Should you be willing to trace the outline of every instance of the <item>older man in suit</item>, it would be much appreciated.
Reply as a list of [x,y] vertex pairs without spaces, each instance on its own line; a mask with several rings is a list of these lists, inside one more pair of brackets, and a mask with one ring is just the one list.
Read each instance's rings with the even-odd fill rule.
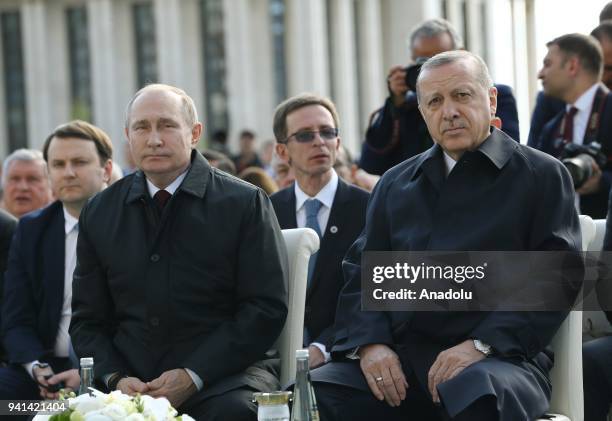
[[295,183],[273,195],[271,199],[281,227],[285,228],[308,227],[314,229],[321,238],[321,246],[319,252],[310,258],[305,314],[304,346],[309,348],[310,366],[315,368],[329,359],[329,349],[333,339],[333,328],[338,294],[343,285],[342,259],[349,247],[362,230],[365,219],[365,210],[369,194],[361,189],[348,184],[338,177],[333,167],[340,144],[338,129],[339,118],[335,106],[329,99],[309,94],[301,94],[288,99],[277,107],[274,118],[274,131],[277,143],[276,149],[280,158],[289,163],[295,174]]
[[108,136],[100,129],[84,121],[74,121],[57,127],[46,140],[43,150],[53,191],[58,200],[47,207],[22,217],[19,224],[10,251],[2,311],[2,326],[4,343],[11,365],[0,370],[0,396],[4,399],[20,399],[53,398],[58,396],[51,387],[63,382],[69,388],[77,391],[80,381],[68,331],[71,315],[72,276],[76,262],[77,223],[80,212],[86,201],[105,187],[109,180],[112,169],[112,144]]
[[82,212],[79,224],[78,263],[74,276],[73,315],[70,331],[78,355],[94,356],[97,379],[113,390],[167,397],[174,406],[198,419],[217,420],[255,420],[255,408],[251,400],[252,392],[279,388],[278,380],[262,360],[280,333],[287,313],[286,258],[284,242],[271,203],[263,191],[211,167],[195,148],[202,130],[193,101],[182,89],[154,83],[145,87],[134,95],[127,108],[125,131],[133,159],[140,170],[118,181],[88,203]]
[[361,256],[365,251],[558,250],[578,251],[580,247],[578,216],[574,208],[570,176],[561,163],[543,153],[521,145],[500,131],[489,126],[496,109],[496,92],[483,59],[464,51],[453,51],[436,55],[424,64],[417,83],[419,106],[436,146],[388,171],[377,184],[368,205],[365,229],[344,259],[347,282],[339,300],[336,333],[332,354],[335,361],[312,372],[323,419],[334,420],[474,420],[531,421],[547,411],[550,383],[547,374],[552,362],[543,352],[565,317],[565,312],[385,312],[361,311]]

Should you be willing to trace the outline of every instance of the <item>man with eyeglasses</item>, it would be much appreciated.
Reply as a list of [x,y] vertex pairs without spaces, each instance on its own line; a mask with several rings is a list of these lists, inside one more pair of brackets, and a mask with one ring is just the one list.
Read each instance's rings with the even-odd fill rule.
[[295,183],[270,196],[282,229],[305,227],[313,228],[322,240],[319,252],[311,257],[309,264],[307,293],[304,324],[304,346],[309,348],[310,367],[317,367],[329,360],[329,348],[333,339],[332,331],[338,294],[343,285],[342,258],[363,228],[368,195],[366,191],[346,183],[340,179],[333,168],[340,145],[338,133],[338,116],[335,106],[329,99],[309,94],[301,94],[285,101],[277,107],[274,117],[273,128],[277,143],[276,152],[282,160],[289,162],[295,176]]

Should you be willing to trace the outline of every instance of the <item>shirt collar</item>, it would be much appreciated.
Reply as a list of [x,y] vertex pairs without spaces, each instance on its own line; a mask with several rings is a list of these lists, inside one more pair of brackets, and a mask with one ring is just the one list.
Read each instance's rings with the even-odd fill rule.
[[[478,152],[483,155],[496,167],[501,170],[510,159],[515,150],[519,144],[503,132],[493,127],[492,126],[490,135],[484,140],[474,152],[465,152],[470,153]],[[446,155],[439,144],[435,144],[432,148],[421,154],[416,170],[410,180],[416,179],[425,169],[430,172],[439,171],[440,159],[444,159],[444,169],[448,170],[448,164],[446,161]],[[438,177],[443,177],[442,172]]]
[[78,219],[71,215],[67,210],[65,206],[62,206],[64,215],[65,223],[65,233],[68,234],[73,230],[78,223]]
[[581,111],[589,112],[592,106],[596,92],[599,86],[599,83],[596,83],[588,89],[572,104],[566,104],[566,111],[568,111],[572,106],[577,108],[580,112]]
[[[185,178],[187,174],[189,168],[182,173],[170,184],[163,190],[165,190],[172,195],[173,195]],[[156,186],[148,179],[146,179],[147,188],[151,197],[153,197],[160,189]]]
[[443,150],[444,159],[446,167],[446,176],[447,174],[447,177],[454,167],[457,161],[455,160],[449,155],[444,151]]
[[[332,175],[329,181],[317,194],[314,198],[318,199],[320,202],[328,208],[331,208],[335,195],[338,185],[338,176],[332,168]],[[299,186],[297,180],[294,184],[294,188],[296,199],[296,212],[300,210],[304,204],[306,200],[311,199]]]

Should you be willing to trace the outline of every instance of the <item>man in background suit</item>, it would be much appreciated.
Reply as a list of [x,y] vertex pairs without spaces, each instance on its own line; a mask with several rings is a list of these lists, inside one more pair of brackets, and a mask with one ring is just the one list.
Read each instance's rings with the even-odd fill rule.
[[[0,208],[0,302],[1,304],[4,289],[4,278],[7,265],[9,250],[13,234],[17,225],[18,220],[13,216]],[[0,335],[0,364],[7,362],[7,357],[1,339],[1,333]],[[1,305],[0,306],[0,317],[1,315]],[[0,318],[0,327],[1,325],[1,316]]]
[[[370,122],[362,148],[360,167],[370,173],[380,175],[393,166],[428,149],[433,143],[423,119],[418,109],[417,98],[413,87],[409,87],[406,82],[406,68],[402,66],[395,66],[390,69],[387,79],[389,94],[383,107],[373,113]],[[429,58],[441,52],[459,49],[463,49],[463,41],[451,23],[442,19],[432,19],[422,22],[413,29],[409,40],[412,62]],[[512,138],[519,142],[519,126],[516,102],[511,87],[504,85],[496,85],[498,97],[497,115],[501,121],[501,129]]]
[[602,167],[595,160],[591,160],[592,175],[581,185],[576,185],[576,200],[581,213],[596,218],[604,218],[607,213],[608,196],[612,180],[612,96],[606,86],[601,83],[602,69],[602,52],[600,44],[593,37],[575,33],[561,36],[547,43],[548,51],[539,74],[545,93],[566,103],[565,110],[557,115],[544,126],[537,142],[529,145],[561,159],[568,144],[588,145],[594,142],[599,143],[606,161]]
[[17,149],[4,159],[2,171],[2,186],[3,190],[2,201],[3,208],[17,218],[20,218],[27,213],[47,206],[53,199],[45,163],[42,153],[38,150],[30,149]]
[[70,330],[77,355],[94,357],[97,381],[104,383],[108,389],[168,398],[175,408],[198,419],[217,420],[254,420],[256,416],[251,392],[278,390],[278,380],[263,360],[282,330],[287,313],[286,258],[285,246],[272,205],[263,191],[210,166],[196,149],[202,130],[193,101],[182,89],[153,83],[141,89],[132,98],[127,107],[125,129],[132,156],[139,170],[118,181],[90,201],[82,211],[79,223],[78,262],[74,277],[73,314]]
[[338,116],[335,106],[329,99],[309,94],[302,94],[288,99],[278,106],[274,116],[274,131],[277,143],[276,150],[281,159],[288,161],[295,174],[295,183],[271,196],[272,201],[281,229],[308,227],[315,230],[321,239],[320,250],[310,258],[304,324],[304,346],[309,348],[310,367],[320,366],[329,359],[329,349],[333,340],[333,327],[338,295],[343,285],[342,258],[363,227],[368,196],[367,192],[340,179],[333,168],[340,143],[338,132]]
[[[565,109],[565,103],[560,99],[545,95],[543,91],[539,91],[532,115],[528,141],[528,146],[537,143],[544,125]],[[590,34],[599,41],[602,48],[603,58],[603,68],[602,81],[608,89],[612,89],[612,20],[600,20],[600,25],[595,28]],[[602,12],[602,16],[604,16],[605,8]]]
[[368,205],[364,230],[343,261],[346,284],[339,299],[333,361],[312,371],[322,420],[472,420],[531,421],[547,411],[551,388],[547,374],[553,362],[543,352],[568,312],[422,311],[361,311],[361,280],[363,251],[479,251],[580,250],[580,231],[569,174],[557,160],[518,143],[490,125],[496,106],[496,91],[482,58],[465,51],[450,51],[434,56],[424,64],[417,83],[419,106],[436,146],[386,172],[376,186]]
[[46,207],[21,218],[10,251],[2,310],[2,326],[4,343],[11,365],[0,370],[0,396],[4,399],[17,399],[56,398],[57,394],[48,390],[48,386],[64,382],[69,389],[78,390],[79,376],[71,349],[71,343],[68,331],[71,315],[72,277],[76,261],[77,226],[79,214],[86,201],[105,187],[112,171],[112,144],[108,136],[100,129],[84,121],[72,121],[57,128],[46,140],[43,147],[44,158],[47,162],[51,186],[57,201]]

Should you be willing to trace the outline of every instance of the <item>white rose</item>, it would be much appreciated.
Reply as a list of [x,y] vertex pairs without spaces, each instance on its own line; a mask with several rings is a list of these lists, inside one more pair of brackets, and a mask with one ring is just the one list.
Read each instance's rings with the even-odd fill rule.
[[70,401],[70,408],[71,408],[83,414],[98,410],[104,407],[104,399],[87,395],[82,395]]
[[126,419],[125,417],[125,421],[145,421],[145,419],[143,415],[139,413],[132,413],[134,414],[130,414]]
[[113,419],[109,417],[98,412],[94,412],[96,413],[92,413],[85,415],[85,421],[113,421]]
[[123,406],[119,403],[111,403],[104,407],[101,411],[102,414],[107,416],[113,419],[118,421],[122,420],[127,417],[127,413]]

